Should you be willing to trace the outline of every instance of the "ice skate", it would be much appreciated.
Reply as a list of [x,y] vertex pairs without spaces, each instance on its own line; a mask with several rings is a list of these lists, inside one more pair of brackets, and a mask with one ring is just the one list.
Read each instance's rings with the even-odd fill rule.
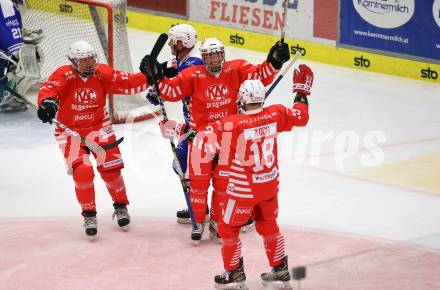
[[113,219],[117,218],[118,225],[125,231],[129,230],[128,229],[128,226],[130,222],[130,214],[129,216],[126,206],[127,205],[115,204],[114,205],[115,210],[112,216]]
[[215,276],[215,288],[220,289],[228,290],[233,289],[248,289],[245,283],[246,281],[246,276],[244,270],[243,262],[243,258],[241,256],[240,261],[240,263],[238,268],[232,271],[226,270],[223,274]]
[[192,229],[191,235],[191,239],[192,239],[195,245],[198,245],[201,240],[203,236],[204,228],[205,224],[203,223],[199,224],[199,223],[196,224],[197,228],[198,229]]
[[255,228],[255,220],[251,218],[250,218],[247,223],[240,228],[240,231],[243,233],[250,232],[248,231],[253,231]]
[[209,238],[219,244],[221,244],[221,239],[218,233],[218,229],[217,222],[210,220],[209,223]]
[[[184,224],[191,224],[191,220],[190,215],[188,209],[182,209],[184,210],[177,211],[176,215],[177,217],[177,223]],[[210,217],[209,216],[209,208],[207,208],[206,213],[205,220],[206,222],[209,221]]]
[[177,217],[177,223],[184,224],[190,224],[191,222],[191,221],[188,209],[182,209],[184,210],[177,211],[176,215]]
[[83,212],[84,222],[85,232],[88,238],[92,241],[94,240],[97,234],[97,224],[96,213]]
[[291,277],[289,272],[287,260],[287,256],[284,256],[282,260],[282,264],[278,266],[272,268],[271,272],[269,272],[261,274],[262,284],[266,287],[271,287],[275,289],[293,289],[292,286],[289,281],[290,281]]

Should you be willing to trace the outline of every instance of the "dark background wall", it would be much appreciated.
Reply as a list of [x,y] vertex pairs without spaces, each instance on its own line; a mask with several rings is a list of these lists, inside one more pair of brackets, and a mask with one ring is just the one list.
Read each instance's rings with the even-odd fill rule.
[[164,0],[128,0],[128,6],[137,8],[146,9],[154,11],[157,11],[171,13],[183,16],[187,16],[187,0],[174,0],[170,1]]

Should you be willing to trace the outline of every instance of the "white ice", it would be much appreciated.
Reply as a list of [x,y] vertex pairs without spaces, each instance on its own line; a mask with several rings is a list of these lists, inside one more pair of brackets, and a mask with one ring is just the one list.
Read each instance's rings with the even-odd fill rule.
[[[312,62],[300,59],[298,63],[305,63],[313,69],[315,78],[310,104],[310,121],[308,126],[283,135],[280,139],[280,156],[281,186],[279,196],[279,224],[284,227],[353,236],[374,240],[400,242],[422,238],[440,233],[440,192],[421,189],[363,178],[355,174],[367,166],[361,161],[371,157],[372,144],[365,143],[368,136],[378,136],[374,143],[378,145],[379,161],[386,164],[431,153],[440,153],[440,85],[349,69]],[[71,251],[74,256],[85,247],[81,224],[80,208],[76,200],[72,178],[66,174],[65,166],[53,136],[53,128],[39,121],[31,110],[23,113],[0,115],[0,161],[0,196],[3,202],[0,213],[2,232],[10,241],[21,240],[18,235],[8,235],[8,221],[69,220],[73,225],[55,232],[55,236],[62,236],[72,231],[74,242],[67,244],[64,253]],[[171,168],[172,155],[168,141],[161,138],[157,124],[158,120],[153,119],[139,123],[115,126],[119,136],[126,137],[121,147],[125,165],[123,173],[127,187],[133,224],[139,221],[124,238],[120,243],[115,233],[112,240],[105,240],[106,231],[98,233],[104,237],[94,243],[94,249],[105,243],[115,243],[113,251],[123,244],[137,255],[143,255],[143,248],[128,242],[131,235],[143,240],[148,249],[148,238],[135,234],[148,228],[147,220],[164,220],[168,229],[175,226],[176,234],[189,235],[189,229],[174,223],[175,212],[185,206],[179,182]],[[157,34],[130,29],[129,34],[132,61],[136,68],[143,55],[151,50]],[[267,103],[279,103],[290,106],[293,100],[291,91],[292,75],[291,70],[271,95]],[[110,220],[112,205],[104,185],[96,173],[96,199],[100,218]],[[226,59],[242,58],[256,64],[264,60],[267,54],[227,47]],[[221,271],[220,250],[211,245],[217,272],[208,272],[204,281],[193,281],[202,289],[211,289],[213,275]],[[181,103],[166,103],[167,111],[172,118],[181,119]],[[155,286],[146,283],[143,289],[184,289],[159,283]],[[0,282],[15,278],[9,269],[0,269]],[[174,240],[159,240],[168,249],[182,247]],[[432,248],[440,248],[438,239],[428,238],[422,243]],[[166,46],[158,60],[164,61],[170,58],[169,50]],[[58,284],[54,289],[75,289],[79,286],[62,287],[62,277],[57,277]],[[40,223],[35,235],[45,235],[45,223]],[[186,265],[175,265],[174,271],[180,271],[184,278]],[[98,283],[96,287],[90,286],[81,289],[106,288]],[[416,175],[427,169],[414,167]],[[157,241],[161,234],[159,229],[152,238]],[[324,135],[329,138],[320,144],[318,139]],[[50,248],[45,253],[54,260]],[[257,242],[258,251],[262,252],[262,244]],[[2,253],[15,249],[1,249]],[[267,267],[263,255],[262,266]],[[135,284],[129,289],[140,289]],[[29,276],[16,276],[26,280]],[[59,261],[61,267],[67,262]]]

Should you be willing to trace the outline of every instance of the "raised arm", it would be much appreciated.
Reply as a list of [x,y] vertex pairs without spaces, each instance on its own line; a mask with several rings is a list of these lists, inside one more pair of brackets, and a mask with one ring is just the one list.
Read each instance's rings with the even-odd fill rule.
[[[192,86],[192,69],[187,69],[181,72],[176,76],[172,78],[165,77],[164,72],[162,66],[158,63],[157,59],[151,59],[150,55],[146,55],[142,60],[139,69],[140,67],[141,72],[146,76],[148,85],[154,86],[154,80],[157,81],[161,96],[164,101],[168,101],[175,102],[183,99],[189,95],[191,95],[193,91]],[[150,63],[154,64],[152,68],[150,68]]]
[[292,108],[287,108],[282,105],[282,117],[278,125],[278,132],[291,130],[293,126],[303,126],[307,125],[309,119],[308,106],[308,101],[307,96],[309,96],[311,92],[311,88],[313,84],[314,75],[311,69],[303,64],[299,66],[299,69],[294,70],[293,81],[293,92],[296,93],[293,106]]
[[98,68],[96,73],[98,77],[102,79],[108,93],[115,94],[119,94],[130,95],[139,93],[147,89],[147,80],[145,76],[141,73],[128,73],[114,70],[109,66],[105,64],[99,64]]

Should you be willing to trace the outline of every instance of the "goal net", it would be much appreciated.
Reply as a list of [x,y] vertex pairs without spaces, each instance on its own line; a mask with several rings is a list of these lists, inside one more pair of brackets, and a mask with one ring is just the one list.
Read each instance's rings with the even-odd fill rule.
[[[85,40],[95,47],[98,57],[98,62],[110,64],[114,69],[126,72],[133,72],[127,36],[126,0],[52,0],[48,1],[38,0],[25,0],[25,6],[22,11],[23,27],[32,30],[43,29],[44,39],[39,45],[44,52],[45,58],[41,71],[44,80],[60,66],[70,63],[66,56],[68,49],[73,42],[80,40]],[[159,109],[150,105],[146,100],[144,96],[140,95],[109,95],[109,111],[114,123],[124,123],[129,116],[137,121],[151,118]]]

